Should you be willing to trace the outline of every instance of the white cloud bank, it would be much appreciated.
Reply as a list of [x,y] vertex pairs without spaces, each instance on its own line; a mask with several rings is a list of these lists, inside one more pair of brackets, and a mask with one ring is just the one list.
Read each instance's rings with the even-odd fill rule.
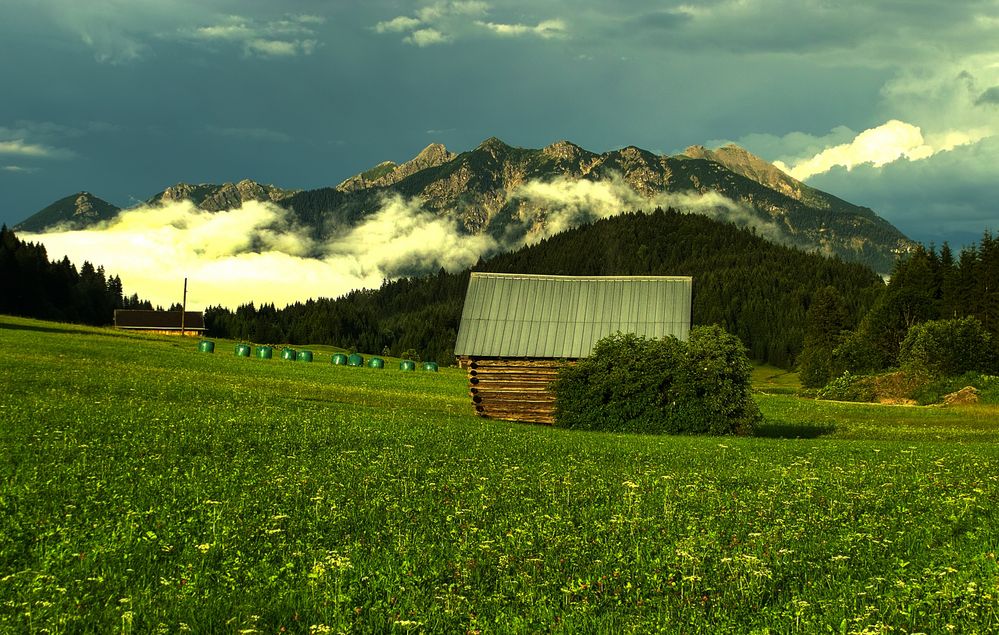
[[866,130],[856,135],[851,141],[826,148],[813,156],[795,161],[790,165],[781,161],[773,162],[778,168],[802,182],[813,176],[827,172],[836,167],[845,167],[848,171],[857,166],[867,164],[877,168],[899,160],[917,161],[928,158],[940,152],[951,150],[959,146],[971,144],[990,136],[986,129],[976,129],[964,131],[952,130],[925,138],[920,127],[905,122],[893,119],[877,127]]
[[188,305],[196,310],[219,304],[232,308],[248,302],[286,304],[318,297],[336,297],[356,288],[377,288],[386,279],[444,269],[457,272],[500,250],[510,250],[583,223],[637,210],[671,207],[757,228],[758,233],[777,238],[777,227],[757,219],[751,210],[716,193],[702,195],[662,194],[646,199],[619,177],[600,182],[561,180],[527,183],[512,195],[527,210],[543,210],[543,229],[531,215],[522,219],[527,231],[500,242],[487,235],[466,235],[454,221],[421,210],[418,201],[388,196],[379,210],[354,227],[320,244],[295,223],[289,211],[269,203],[247,202],[239,209],[212,213],[201,210],[188,201],[132,209],[92,229],[22,235],[25,240],[43,243],[53,260],[66,255],[79,267],[86,260],[121,278],[125,291],[164,306],[180,301],[185,277],[189,279]]
[[316,297],[335,297],[356,288],[378,287],[384,279],[410,273],[416,265],[459,270],[475,263],[480,253],[488,253],[496,245],[486,236],[462,236],[453,223],[418,210],[397,197],[356,228],[324,244],[318,244],[303,229],[295,225],[287,211],[270,203],[248,202],[238,209],[213,213],[200,210],[188,201],[127,210],[111,221],[89,230],[23,234],[22,239],[44,244],[51,258],[60,259],[66,255],[78,266],[87,261],[104,266],[110,274],[119,275],[128,294],[137,293],[143,298],[164,306],[180,301],[183,278],[190,278],[188,306],[202,309],[213,304],[234,307],[247,302],[272,302],[279,306]]
[[762,219],[748,206],[731,200],[716,192],[711,191],[701,194],[663,192],[650,197],[639,194],[619,174],[612,174],[609,179],[598,181],[577,180],[562,178],[547,182],[531,181],[516,190],[513,198],[546,210],[543,228],[538,228],[527,238],[530,243],[588,222],[640,210],[649,212],[657,208],[671,208],[687,213],[696,213],[741,226],[755,229],[759,235],[778,242],[783,236],[776,225]]

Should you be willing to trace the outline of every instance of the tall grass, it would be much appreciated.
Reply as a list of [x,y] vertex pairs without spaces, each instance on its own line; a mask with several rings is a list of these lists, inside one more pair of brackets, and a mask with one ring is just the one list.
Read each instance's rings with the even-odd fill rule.
[[431,373],[332,367],[324,356],[312,364],[239,358],[222,342],[213,356],[196,352],[196,343],[0,317],[0,631],[15,632],[713,632],[987,632],[999,629],[999,517],[999,449],[994,410],[909,409],[814,402],[785,395],[760,396],[772,438],[655,437],[575,432],[474,418],[460,370]]

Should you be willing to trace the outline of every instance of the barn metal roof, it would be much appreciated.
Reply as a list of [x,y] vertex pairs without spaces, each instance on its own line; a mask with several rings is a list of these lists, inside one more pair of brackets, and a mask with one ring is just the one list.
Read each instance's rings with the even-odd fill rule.
[[686,341],[690,327],[692,278],[683,276],[564,276],[484,273],[472,272],[468,287],[455,349],[455,356],[550,358],[580,358],[588,356],[598,340],[619,331],[654,338],[672,335]]

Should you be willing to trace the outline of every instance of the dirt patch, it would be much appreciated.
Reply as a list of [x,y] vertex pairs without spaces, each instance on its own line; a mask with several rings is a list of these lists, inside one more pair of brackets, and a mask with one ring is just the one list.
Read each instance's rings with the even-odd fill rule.
[[944,405],[960,405],[975,404],[980,401],[979,392],[974,386],[966,386],[958,391],[944,396]]
[[896,397],[882,397],[877,401],[881,404],[886,405],[891,405],[912,406],[919,405],[917,401],[913,399]]

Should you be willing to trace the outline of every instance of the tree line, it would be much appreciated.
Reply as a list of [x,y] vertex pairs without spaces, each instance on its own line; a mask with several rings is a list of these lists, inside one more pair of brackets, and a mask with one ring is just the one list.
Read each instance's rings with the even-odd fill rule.
[[[694,278],[692,316],[693,324],[718,324],[741,339],[753,360],[788,368],[799,365],[807,385],[821,385],[843,370],[871,372],[896,366],[902,342],[913,325],[944,318],[973,317],[999,340],[999,241],[986,231],[980,243],[954,254],[946,243],[940,249],[920,247],[897,262],[887,285],[869,268],[766,241],[752,231],[698,215],[658,209],[651,213],[629,213],[572,229],[516,251],[481,260],[470,270],[385,281],[380,288],[355,290],[337,298],[316,298],[279,308],[274,305],[249,303],[233,309],[214,305],[204,312],[209,335],[264,343],[329,344],[370,354],[385,354],[451,363],[470,271],[566,275],[688,275]],[[120,279],[85,261],[79,270],[66,258],[51,263],[42,245],[24,242],[5,226],[0,233],[0,313],[98,325],[111,323],[115,308],[153,308],[149,302],[124,294]]]
[[0,230],[0,313],[48,320],[97,325],[112,324],[115,308],[153,308],[149,302],[141,300],[137,294],[125,296],[119,276],[108,276],[102,266],[95,267],[89,262],[84,262],[78,271],[65,255],[61,261],[50,261],[43,245],[23,241],[4,225]]
[[[969,325],[961,320],[971,319],[979,325],[986,341],[999,341],[999,240],[986,230],[979,244],[962,249],[956,258],[946,242],[938,251],[933,247],[918,247],[910,254],[896,263],[888,283],[867,311],[859,319],[848,311],[848,293],[834,285],[820,290],[806,317],[804,349],[800,362],[802,383],[809,387],[819,387],[846,371],[854,373],[875,373],[900,366],[903,345],[913,328],[931,322],[948,321],[951,329],[967,329]],[[977,358],[979,351],[964,351],[966,358]]]
[[[751,359],[791,368],[803,347],[805,316],[816,291],[832,284],[843,291],[848,317],[856,322],[873,304],[885,287],[879,276],[865,266],[772,243],[746,229],[694,214],[658,209],[648,214],[639,212],[621,215],[569,230],[518,250],[479,261],[471,271],[572,275],[688,275],[694,277],[692,317],[694,324],[718,324],[744,341]],[[379,289],[353,291],[339,298],[319,298],[277,309],[274,305],[245,304],[234,311],[217,305],[206,310],[206,325],[211,335],[262,342],[327,343],[362,352],[411,356],[446,363],[453,362],[453,351],[470,270],[454,273],[442,270],[430,276],[385,281]]]

